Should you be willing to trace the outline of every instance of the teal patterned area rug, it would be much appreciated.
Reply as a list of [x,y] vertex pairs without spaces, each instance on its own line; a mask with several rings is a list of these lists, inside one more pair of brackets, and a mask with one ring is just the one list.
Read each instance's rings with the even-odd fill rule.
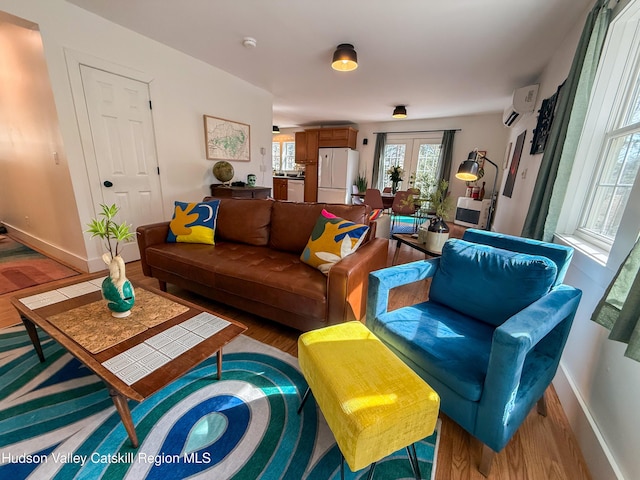
[[[141,403],[129,402],[140,443],[139,449],[133,449],[102,381],[41,331],[40,336],[47,361],[40,364],[23,326],[0,330],[0,478],[5,479],[164,479],[200,478],[215,479],[300,479],[323,480],[340,478],[340,453],[321,413],[313,401],[307,402],[300,416],[296,412],[307,385],[298,368],[297,359],[276,349],[241,335],[224,349],[222,381],[215,380],[216,360],[214,356]],[[374,479],[413,478],[406,450],[402,450],[378,463]],[[437,432],[416,445],[423,479],[434,478]],[[367,469],[354,473],[345,467],[346,479],[366,478]]]

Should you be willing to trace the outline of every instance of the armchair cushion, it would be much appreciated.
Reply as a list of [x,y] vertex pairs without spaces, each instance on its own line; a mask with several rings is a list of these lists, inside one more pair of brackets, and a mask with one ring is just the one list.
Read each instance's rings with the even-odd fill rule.
[[[557,268],[555,263],[543,256],[524,254],[469,242],[462,240],[452,239],[444,244],[439,267],[435,274],[430,288],[429,299],[446,306],[464,315],[475,318],[494,326],[499,326],[509,318],[548,293],[556,280]],[[479,294],[469,295],[470,289],[480,289]]]
[[394,350],[399,351],[419,367],[470,401],[478,401],[482,393],[488,365],[494,327],[482,322],[471,319],[462,314],[436,303],[426,302],[420,304],[395,310],[367,323],[367,327],[377,336]]

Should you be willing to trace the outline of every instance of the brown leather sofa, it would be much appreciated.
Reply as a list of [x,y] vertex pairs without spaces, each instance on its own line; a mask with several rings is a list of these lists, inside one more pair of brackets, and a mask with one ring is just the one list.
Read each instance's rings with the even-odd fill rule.
[[215,245],[180,243],[166,243],[168,222],[138,227],[137,237],[144,274],[158,279],[162,291],[170,283],[212,299],[304,331],[351,320],[361,320],[365,315],[369,272],[385,267],[388,253],[388,239],[375,238],[375,222],[371,223],[367,238],[357,251],[335,264],[327,277],[318,270],[302,262],[299,257],[323,208],[338,216],[357,223],[369,224],[370,207],[363,205],[345,205],[314,203],[297,203],[258,199],[227,199],[220,199],[215,235]]

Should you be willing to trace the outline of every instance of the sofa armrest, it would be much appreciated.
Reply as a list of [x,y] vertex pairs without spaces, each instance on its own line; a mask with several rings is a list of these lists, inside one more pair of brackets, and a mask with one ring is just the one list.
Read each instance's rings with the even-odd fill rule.
[[[581,290],[565,285],[559,285],[546,295],[506,321],[494,331],[488,367],[477,417],[476,432],[482,431],[480,438],[497,452],[509,438],[493,438],[493,442],[485,440],[497,436],[504,435],[509,429],[495,429],[497,422],[507,424],[520,425],[520,419],[513,420],[511,416],[524,417],[543,394],[555,374],[565,344],[582,295]],[[514,409],[515,403],[527,406]]]
[[394,266],[370,273],[369,277],[369,281],[367,305],[367,319],[373,319],[387,312],[389,292],[393,288],[432,277],[435,273],[439,265],[440,257],[426,260],[422,260]]
[[368,276],[371,271],[386,267],[388,252],[388,239],[373,238],[353,253],[344,258],[334,265],[329,271],[327,282],[327,324],[333,324],[351,320],[359,320],[363,318],[366,312],[366,301],[368,281]]
[[140,253],[141,264],[143,272],[146,276],[151,276],[151,271],[146,261],[146,248],[153,245],[166,243],[167,236],[169,231],[169,222],[161,222],[159,223],[151,224],[138,227],[136,231],[137,235],[137,241]]

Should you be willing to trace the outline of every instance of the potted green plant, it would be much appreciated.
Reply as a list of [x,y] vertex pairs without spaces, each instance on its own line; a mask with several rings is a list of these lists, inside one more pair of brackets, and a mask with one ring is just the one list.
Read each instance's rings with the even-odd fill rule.
[[85,233],[89,233],[91,238],[98,237],[105,241],[104,245],[107,250],[101,257],[109,269],[109,276],[105,278],[102,284],[102,293],[113,316],[117,318],[122,318],[128,316],[135,300],[135,295],[133,287],[126,277],[124,261],[120,255],[120,244],[129,242],[136,236],[131,230],[131,226],[125,223],[117,224],[114,219],[120,208],[114,204],[109,206],[100,204],[102,211],[97,218],[91,220]]
[[426,234],[426,249],[435,253],[441,253],[443,244],[449,237],[449,228],[445,221],[449,214],[453,205],[448,190],[448,181],[443,179],[430,192],[427,199],[434,214],[429,223]]
[[368,182],[366,176],[360,175],[358,175],[356,179],[354,184],[357,188],[358,189],[358,193],[365,193],[368,185]]

